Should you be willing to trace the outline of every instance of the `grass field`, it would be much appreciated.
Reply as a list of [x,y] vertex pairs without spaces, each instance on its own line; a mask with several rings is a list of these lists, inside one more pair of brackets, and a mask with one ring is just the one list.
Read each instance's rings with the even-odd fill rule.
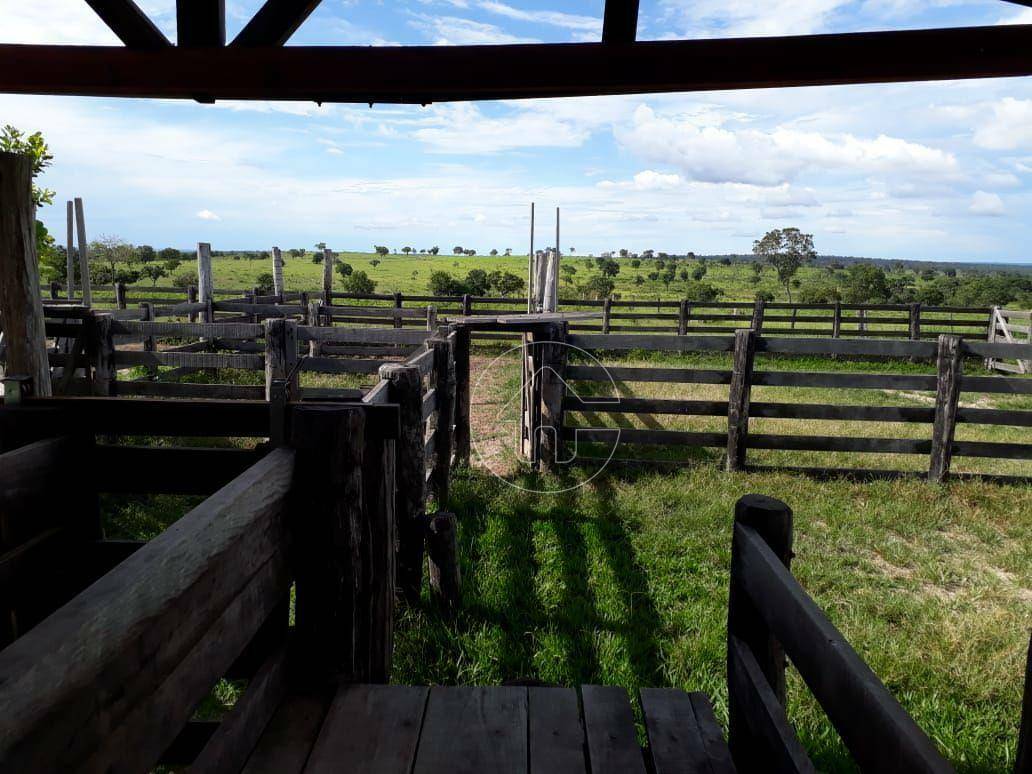
[[[372,253],[346,253],[337,254],[340,259],[365,272],[377,283],[376,293],[427,294],[430,274],[441,270],[462,278],[472,269],[509,271],[521,277],[527,277],[527,256],[390,255],[379,257]],[[758,291],[770,291],[779,300],[786,300],[785,289],[778,284],[773,269],[765,268],[759,282],[751,282],[753,271],[746,263],[736,263],[726,266],[711,260],[702,281],[722,290],[721,300],[751,300]],[[683,298],[686,283],[679,277],[667,286],[658,280],[647,280],[648,274],[655,270],[653,262],[645,261],[639,269],[632,268],[628,259],[618,259],[621,269],[615,280],[615,292],[625,299]],[[252,288],[259,273],[271,272],[271,260],[248,260],[242,257],[220,256],[213,258],[214,283],[217,288]],[[322,263],[313,263],[310,252],[306,257],[297,258],[285,257],[284,280],[289,290],[322,290]],[[574,283],[582,283],[599,272],[587,256],[563,256],[562,263],[575,267]],[[829,274],[824,268],[805,265],[797,276],[803,284],[827,280]],[[678,270],[695,268],[698,262],[678,261]],[[571,294],[572,284],[563,282],[560,286],[560,296]],[[638,286],[634,281],[639,273],[646,281]],[[335,287],[340,285],[340,275],[334,275]],[[143,280],[136,284],[145,288],[150,281]],[[370,262],[375,260],[381,261],[375,267]],[[166,285],[168,281],[163,280],[157,284]]]

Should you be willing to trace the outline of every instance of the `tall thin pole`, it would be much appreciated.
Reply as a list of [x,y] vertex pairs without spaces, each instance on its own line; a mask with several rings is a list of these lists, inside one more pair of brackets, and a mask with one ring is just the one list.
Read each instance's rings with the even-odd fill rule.
[[532,201],[530,212],[530,244],[528,258],[528,284],[527,291],[528,313],[534,313],[534,308],[533,299],[534,295],[533,291],[534,277],[534,241],[535,219],[535,205]]
[[66,288],[68,300],[74,297],[75,282],[74,277],[75,272],[74,249],[74,219],[73,202],[69,200],[66,207],[67,215],[66,246]]
[[92,306],[91,287],[89,272],[89,264],[88,247],[86,241],[86,232],[83,201],[80,197],[75,197],[74,202],[80,271],[80,279],[83,304],[88,307]]

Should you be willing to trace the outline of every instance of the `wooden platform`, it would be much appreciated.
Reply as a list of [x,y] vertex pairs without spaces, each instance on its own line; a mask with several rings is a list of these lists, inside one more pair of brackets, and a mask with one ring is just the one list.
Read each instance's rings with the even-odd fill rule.
[[342,687],[331,700],[291,695],[277,709],[243,770],[246,774],[356,772],[371,774],[528,774],[610,774],[673,774],[724,774],[735,771],[723,735],[705,695],[672,689],[642,689],[641,696],[648,739],[646,751],[640,747],[628,694],[620,687],[584,686],[579,690],[551,687],[435,687],[352,685]]

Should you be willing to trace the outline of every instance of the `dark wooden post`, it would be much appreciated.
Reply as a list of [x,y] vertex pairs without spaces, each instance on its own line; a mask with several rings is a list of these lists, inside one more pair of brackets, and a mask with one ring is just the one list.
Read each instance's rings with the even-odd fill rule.
[[[261,289],[258,287],[253,287],[250,296],[250,302],[253,304],[257,304],[261,294]],[[258,324],[262,322],[261,316],[256,312],[251,317],[250,323]]]
[[[140,312],[140,319],[144,322],[152,322],[154,319],[153,306],[151,302],[143,302],[139,304]],[[155,339],[153,336],[145,336],[143,340],[143,351],[152,353],[157,351]],[[156,374],[158,370],[156,366],[147,366],[147,373]]]
[[834,304],[832,327],[832,338],[839,338],[841,331],[841,302],[837,299]]
[[328,248],[324,248],[323,253],[323,300],[326,306],[332,306],[332,287],[333,279],[334,257],[333,252]]
[[272,250],[273,276],[273,292],[279,299],[279,303],[283,303],[284,299],[285,289],[283,275],[284,262],[280,248],[273,245]]
[[[116,382],[117,373],[115,363],[115,353],[112,326],[112,316],[105,314],[94,314],[92,319],[93,333],[93,363],[94,371],[93,394],[99,396],[112,396],[116,394]],[[85,319],[83,324],[87,325]]]
[[452,425],[454,418],[454,360],[452,350],[452,343],[445,338],[433,338],[430,342],[434,352],[435,389],[437,408],[437,423],[435,431],[435,462],[432,473],[433,485],[437,500],[438,508],[446,508],[449,501],[449,485],[452,450]]
[[567,359],[568,349],[565,345],[567,334],[567,322],[546,325],[541,338],[541,344],[536,347],[538,358],[538,377],[540,381],[540,423],[536,429],[539,437],[539,458],[542,462],[544,469],[555,471],[562,458],[563,399],[565,394],[565,382],[564,378]]
[[28,156],[0,151],[0,328],[3,332],[7,350],[6,373],[29,376],[32,380],[36,396],[51,396],[52,390],[37,258],[35,214],[31,191],[32,163]]
[[455,514],[441,511],[437,513],[429,522],[427,534],[428,562],[428,571],[431,595],[441,607],[447,610],[453,610],[459,606],[461,599],[461,577],[458,554],[457,520]]
[[60,298],[60,291],[61,287],[59,282],[55,281],[51,281],[49,286],[50,294],[50,298],[53,300]]
[[751,568],[742,565],[742,556],[738,547],[740,528],[753,528],[786,567],[790,568],[792,553],[792,511],[784,502],[765,496],[750,494],[739,499],[735,507],[729,594],[728,623],[729,745],[737,768],[741,771],[766,771],[770,766],[758,758],[767,745],[752,737],[750,725],[746,719],[749,707],[740,705],[735,692],[729,688],[737,682],[735,671],[742,668],[734,656],[733,641],[737,640],[750,650],[779,702],[785,705],[785,654],[780,644],[771,633],[745,591],[739,578]]
[[[394,292],[394,309],[399,310],[403,309],[403,298],[401,292]],[[397,329],[402,328],[402,319],[400,314],[394,317],[393,323],[393,327]]]
[[123,310],[127,308],[126,297],[126,287],[124,282],[119,281],[114,284],[116,308]]
[[604,299],[603,304],[602,333],[605,334],[609,334],[611,325],[610,318],[611,318],[612,298],[608,296]]
[[297,321],[279,318],[265,320],[265,370],[266,400],[273,400],[273,383],[277,380],[287,382],[288,399],[299,399],[299,382],[297,364]]
[[920,302],[916,302],[909,305],[909,330],[908,332],[910,340],[920,340],[921,336],[920,330],[921,328],[921,308],[922,306]]
[[[193,304],[198,303],[198,290],[196,286],[192,285],[187,287],[187,304]],[[197,312],[191,311],[188,315],[189,322],[196,322],[198,318]]]
[[384,364],[379,371],[380,378],[389,382],[389,401],[399,406],[401,433],[395,445],[397,486],[397,530],[398,534],[397,585],[406,598],[412,601],[418,600],[421,588],[425,523],[426,489],[425,426],[422,416],[422,377],[418,367],[399,364]]
[[297,666],[311,682],[388,682],[390,674],[394,613],[394,488],[393,443],[377,436],[367,420],[366,409],[358,406],[294,405],[291,411],[291,437],[297,453],[294,482],[296,581],[296,631],[304,657]]
[[937,383],[935,412],[932,433],[932,440],[929,473],[929,480],[938,483],[944,482],[949,474],[959,398],[962,369],[962,343],[960,337],[943,333],[939,338],[937,358]]
[[462,299],[462,312],[463,316],[470,316],[472,313],[472,303],[471,298],[469,294],[463,294]]
[[726,464],[726,471],[739,471],[744,469],[746,456],[750,395],[756,336],[754,331],[745,329],[735,331],[735,343],[732,374],[729,392],[728,417],[728,434]]
[[455,332],[454,356],[455,372],[455,431],[454,436],[455,456],[457,461],[468,463],[470,454],[470,413],[471,409],[470,368],[470,330],[464,326],[459,326]]
[[765,299],[757,297],[754,302],[750,327],[751,330],[759,334],[762,329],[765,310]]
[[679,304],[678,323],[678,335],[686,335],[690,310],[689,301],[686,299],[682,299]]

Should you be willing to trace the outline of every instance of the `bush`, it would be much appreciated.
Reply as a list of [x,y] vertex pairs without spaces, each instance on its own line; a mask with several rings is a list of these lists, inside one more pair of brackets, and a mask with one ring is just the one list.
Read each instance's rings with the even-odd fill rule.
[[196,277],[194,273],[188,270],[184,270],[175,274],[172,278],[172,283],[175,287],[184,288],[184,289],[196,284]]
[[255,286],[262,295],[270,295],[274,290],[274,278],[271,272],[262,272],[255,278]]
[[370,294],[374,292],[376,287],[376,282],[369,278],[365,271],[355,271],[344,279],[343,286],[344,291],[349,293]]
[[775,298],[775,296],[773,292],[765,290],[756,291],[755,298],[756,301],[773,302]]

